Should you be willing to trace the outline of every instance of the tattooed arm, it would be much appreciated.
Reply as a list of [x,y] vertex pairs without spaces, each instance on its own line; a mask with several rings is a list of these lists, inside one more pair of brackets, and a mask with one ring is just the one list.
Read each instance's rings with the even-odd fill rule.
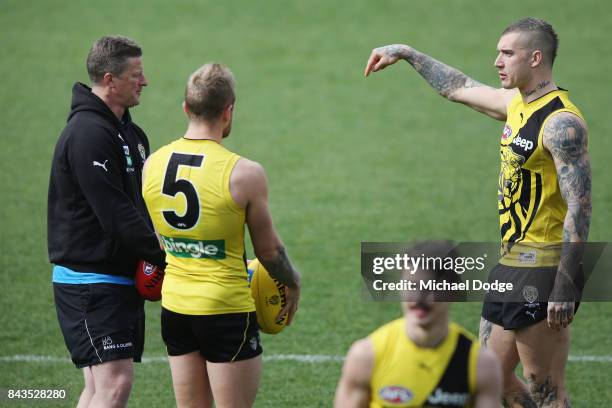
[[287,325],[290,324],[297,309],[300,295],[301,283],[300,273],[294,268],[286,252],[283,244],[274,228],[268,205],[268,189],[266,176],[262,166],[255,162],[242,158],[236,164],[230,177],[230,192],[234,200],[238,205],[246,210],[246,220],[256,256],[273,278],[286,285],[286,305],[279,314],[279,319],[288,313]]
[[365,76],[383,69],[401,59],[406,61],[442,96],[451,101],[464,104],[495,119],[503,121],[506,119],[506,107],[517,91],[515,90],[497,89],[480,83],[469,77],[460,71],[406,45],[395,44],[377,48],[372,51],[365,70]]
[[481,316],[479,334],[480,345],[486,348],[488,346],[488,342],[491,336],[492,331],[493,327],[493,323],[489,321],[482,317]]
[[586,124],[578,117],[568,112],[560,112],[552,116],[546,123],[543,133],[543,145],[551,153],[556,167],[559,186],[561,194],[567,205],[567,213],[564,221],[563,244],[553,295],[548,307],[549,314],[548,319],[549,326],[557,329],[567,326],[573,320],[574,308],[574,302],[569,302],[568,296],[574,296],[575,292],[569,292],[573,287],[573,281],[579,272],[580,264],[589,232],[591,213],[591,175],[590,160],[587,148],[588,138]]

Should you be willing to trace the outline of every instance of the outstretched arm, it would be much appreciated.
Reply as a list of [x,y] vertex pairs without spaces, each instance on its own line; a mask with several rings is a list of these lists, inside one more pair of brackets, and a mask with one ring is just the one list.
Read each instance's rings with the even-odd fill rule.
[[373,49],[365,69],[366,78],[371,72],[376,72],[402,59],[406,61],[442,96],[451,101],[464,104],[475,110],[501,121],[506,120],[506,107],[515,94],[516,90],[497,89],[480,83],[469,77],[462,72],[408,46],[401,44],[393,44]]
[[574,302],[565,301],[564,297],[573,296],[568,290],[573,288],[573,282],[578,273],[589,231],[591,214],[591,175],[590,160],[587,148],[588,144],[588,135],[585,123],[577,116],[568,112],[560,112],[552,116],[546,123],[543,133],[543,145],[551,154],[556,167],[558,182],[561,194],[567,205],[567,213],[564,221],[563,244],[552,300],[548,307],[548,323],[550,327],[557,329],[568,326],[573,319],[574,311]]

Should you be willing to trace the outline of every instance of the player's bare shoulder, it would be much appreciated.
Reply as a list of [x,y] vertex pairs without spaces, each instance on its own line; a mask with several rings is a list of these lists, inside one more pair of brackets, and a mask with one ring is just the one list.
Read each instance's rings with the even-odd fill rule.
[[344,379],[356,384],[364,386],[369,384],[373,369],[375,355],[373,343],[368,337],[356,341],[352,344],[347,354],[342,373]]
[[248,203],[253,197],[253,195],[262,194],[267,195],[267,179],[263,166],[257,162],[244,158],[240,158],[235,165],[230,176],[230,192],[234,200],[241,208],[246,208]]
[[352,408],[369,406],[370,394],[370,384],[374,363],[374,351],[372,342],[368,337],[354,342],[349,350],[343,366],[340,380],[336,392],[334,403],[334,408]]
[[351,346],[348,352],[347,356],[347,360],[351,360],[364,367],[372,365],[374,357],[374,350],[372,342],[368,337],[355,341]]
[[585,121],[574,113],[563,111],[562,112],[554,113],[547,119],[543,131],[543,143],[546,148],[553,156],[560,155],[564,158],[571,158],[571,156],[579,156],[586,148],[588,144],[588,129]]

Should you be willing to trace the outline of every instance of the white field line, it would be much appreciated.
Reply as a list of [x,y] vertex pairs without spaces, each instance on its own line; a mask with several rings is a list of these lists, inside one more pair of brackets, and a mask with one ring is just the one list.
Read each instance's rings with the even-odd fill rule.
[[[304,363],[342,362],[345,356],[333,355],[288,354],[277,354],[275,355],[264,355],[264,361],[288,361]],[[66,357],[35,355],[15,355],[11,356],[0,356],[0,362],[5,363],[23,362],[44,363],[70,363],[70,359]],[[569,362],[599,362],[612,363],[612,355],[602,355],[598,356],[592,355],[569,355]],[[142,357],[142,364],[161,363],[167,363],[167,356],[154,356],[150,357]]]

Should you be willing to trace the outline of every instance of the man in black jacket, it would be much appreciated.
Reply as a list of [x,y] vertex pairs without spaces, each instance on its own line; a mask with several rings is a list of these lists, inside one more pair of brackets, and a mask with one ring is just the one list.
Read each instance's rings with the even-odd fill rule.
[[128,109],[138,104],[142,88],[148,84],[143,72],[141,47],[127,37],[103,37],[94,43],[87,58],[87,69],[93,87],[78,83],[74,84],[71,108],[67,123],[57,143],[52,164],[48,200],[48,247],[50,260],[53,264],[53,284],[57,315],[66,345],[77,368],[83,368],[85,383],[78,407],[122,407],[126,405],[133,379],[133,361],[140,361],[144,343],[144,304],[134,287],[133,279],[138,258],[165,267],[164,254],[150,224],[141,194],[141,170],[150,149],[146,134],[131,119]]

